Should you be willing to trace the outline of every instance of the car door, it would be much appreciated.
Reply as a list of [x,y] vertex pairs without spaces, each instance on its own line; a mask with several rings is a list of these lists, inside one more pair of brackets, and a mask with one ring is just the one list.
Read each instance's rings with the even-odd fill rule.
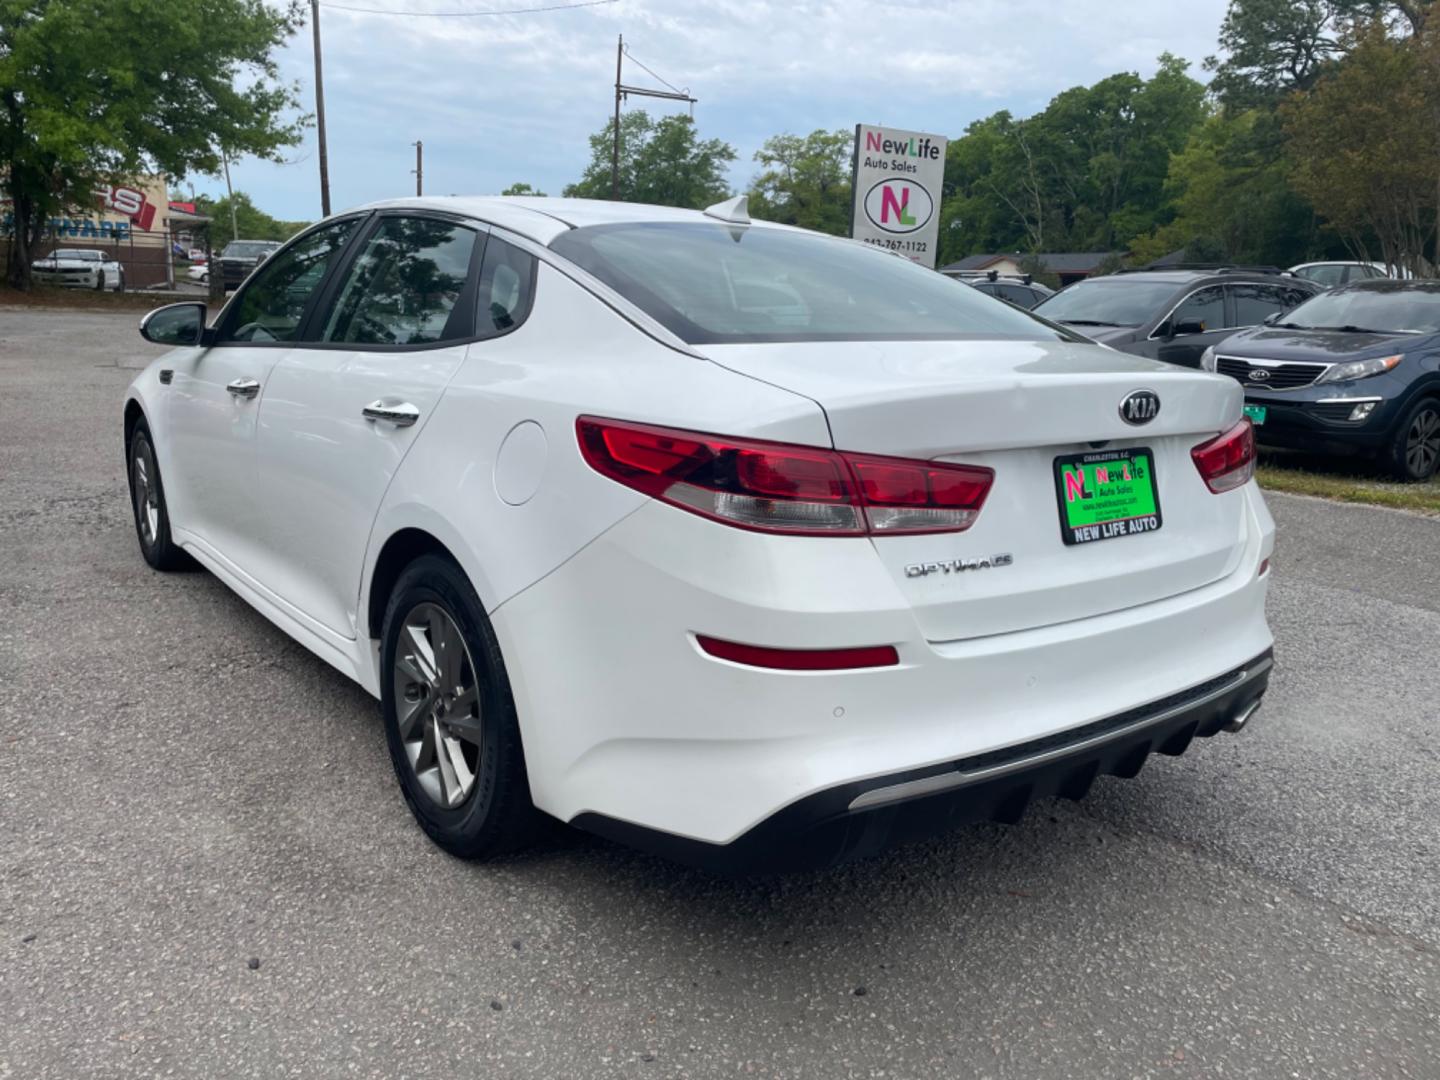
[[327,274],[356,228],[358,217],[329,222],[301,236],[258,273],[223,311],[206,347],[193,349],[176,359],[164,408],[173,457],[166,465],[166,493],[175,525],[193,535],[235,567],[253,577],[260,540],[256,530],[255,445],[256,421],[272,368],[292,346]]
[[[1162,361],[1189,367],[1198,367],[1200,358],[1205,349],[1231,334],[1224,287],[1217,285],[1201,287],[1187,296],[1174,308],[1169,317],[1160,324],[1152,335],[1156,345],[1155,356]],[[1203,327],[1199,332],[1178,333],[1186,323]]]
[[305,344],[284,354],[271,374],[260,416],[256,478],[267,502],[259,519],[266,547],[260,577],[267,588],[331,632],[353,639],[359,580],[370,529],[386,489],[476,335],[476,298],[486,235],[482,227],[445,216],[412,212],[381,213],[356,243],[353,260],[337,274],[307,330]]

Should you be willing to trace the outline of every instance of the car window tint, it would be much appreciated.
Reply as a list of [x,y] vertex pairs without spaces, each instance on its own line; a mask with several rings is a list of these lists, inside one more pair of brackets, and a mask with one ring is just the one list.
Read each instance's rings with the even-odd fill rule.
[[452,317],[467,282],[471,260],[478,236],[475,230],[450,222],[429,217],[383,217],[346,275],[320,339],[328,342],[400,346],[426,344],[470,336],[468,327]]
[[1305,269],[1302,274],[1305,278],[1326,287],[1331,287],[1341,284],[1343,277],[1344,267],[1330,264]]
[[236,301],[233,312],[227,316],[220,340],[242,342],[281,342],[295,340],[308,301],[332,264],[355,231],[359,219],[351,219],[324,226],[308,234],[262,264],[251,277]]
[[1035,294],[1026,287],[1014,285],[1000,285],[998,294],[1004,299],[1027,309],[1035,303]]
[[492,235],[488,240],[481,269],[476,309],[476,334],[483,336],[492,336],[507,332],[524,322],[532,304],[536,264],[533,256]]
[[989,301],[967,285],[896,256],[852,241],[760,225],[738,227],[718,222],[649,222],[590,226],[569,230],[551,241],[552,250],[591,273],[690,344],[856,340],[958,340],[981,337],[1055,341],[1057,332],[1020,311]]
[[1222,329],[1226,327],[1224,312],[1224,293],[1222,288],[1213,286],[1199,290],[1184,301],[1176,310],[1172,318],[1172,327],[1177,326],[1182,322],[1197,322],[1203,325],[1205,331]]
[[1248,327],[1261,324],[1268,317],[1285,310],[1292,305],[1286,302],[1287,290],[1274,286],[1259,284],[1237,284],[1230,287],[1236,310],[1234,325],[1238,327]]

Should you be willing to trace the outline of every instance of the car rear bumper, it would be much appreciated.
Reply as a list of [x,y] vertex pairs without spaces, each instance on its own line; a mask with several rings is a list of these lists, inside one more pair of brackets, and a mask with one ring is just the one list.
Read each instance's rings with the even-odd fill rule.
[[[955,769],[954,763],[1078,732],[1245,668],[1273,646],[1263,610],[1269,575],[1258,572],[1273,550],[1273,524],[1254,483],[1247,485],[1241,543],[1233,567],[1218,580],[1171,597],[1086,618],[982,637],[940,642],[925,640],[913,610],[869,540],[770,536],[729,530],[658,502],[644,505],[557,569],[492,612],[520,717],[532,798],[546,813],[612,835],[633,827],[700,843],[697,853],[729,847],[749,835],[773,839],[802,803],[834,817],[834,791],[860,793]],[[776,671],[718,659],[699,648],[697,634],[776,648],[831,648],[894,645],[900,661],[896,666],[825,672]],[[904,835],[911,812],[886,810],[894,839]],[[1195,732],[1211,733],[1217,713],[1195,716]],[[1152,736],[1167,745],[1187,719]],[[987,798],[972,791],[954,794],[964,802]],[[1100,770],[1121,768],[1105,756]]]
[[943,764],[841,784],[787,806],[726,844],[709,843],[593,813],[581,813],[571,823],[601,836],[714,872],[732,874],[824,867],[976,821],[1017,822],[1034,799],[1052,797],[1081,799],[1099,776],[1135,777],[1153,752],[1174,756],[1183,753],[1195,739],[1246,727],[1266,691],[1273,662],[1270,649],[1244,665],[1166,698],[1061,733]]

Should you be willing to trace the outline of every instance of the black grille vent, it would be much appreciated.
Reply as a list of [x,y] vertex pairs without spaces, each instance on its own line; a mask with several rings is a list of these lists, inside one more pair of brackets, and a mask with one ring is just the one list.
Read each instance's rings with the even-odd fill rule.
[[[1250,387],[1282,390],[1307,386],[1313,383],[1329,365],[1310,363],[1288,363],[1277,366],[1254,365],[1242,359],[1219,357],[1217,363],[1218,372],[1235,378]],[[1257,372],[1262,373],[1259,378],[1254,377]]]

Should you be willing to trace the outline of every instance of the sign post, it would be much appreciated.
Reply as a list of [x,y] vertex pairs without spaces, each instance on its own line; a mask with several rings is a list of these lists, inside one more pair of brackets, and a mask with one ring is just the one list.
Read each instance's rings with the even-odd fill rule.
[[938,251],[938,228],[947,139],[937,135],[859,124],[856,128],[856,141],[852,177],[852,237],[903,255],[922,265],[935,268]]

